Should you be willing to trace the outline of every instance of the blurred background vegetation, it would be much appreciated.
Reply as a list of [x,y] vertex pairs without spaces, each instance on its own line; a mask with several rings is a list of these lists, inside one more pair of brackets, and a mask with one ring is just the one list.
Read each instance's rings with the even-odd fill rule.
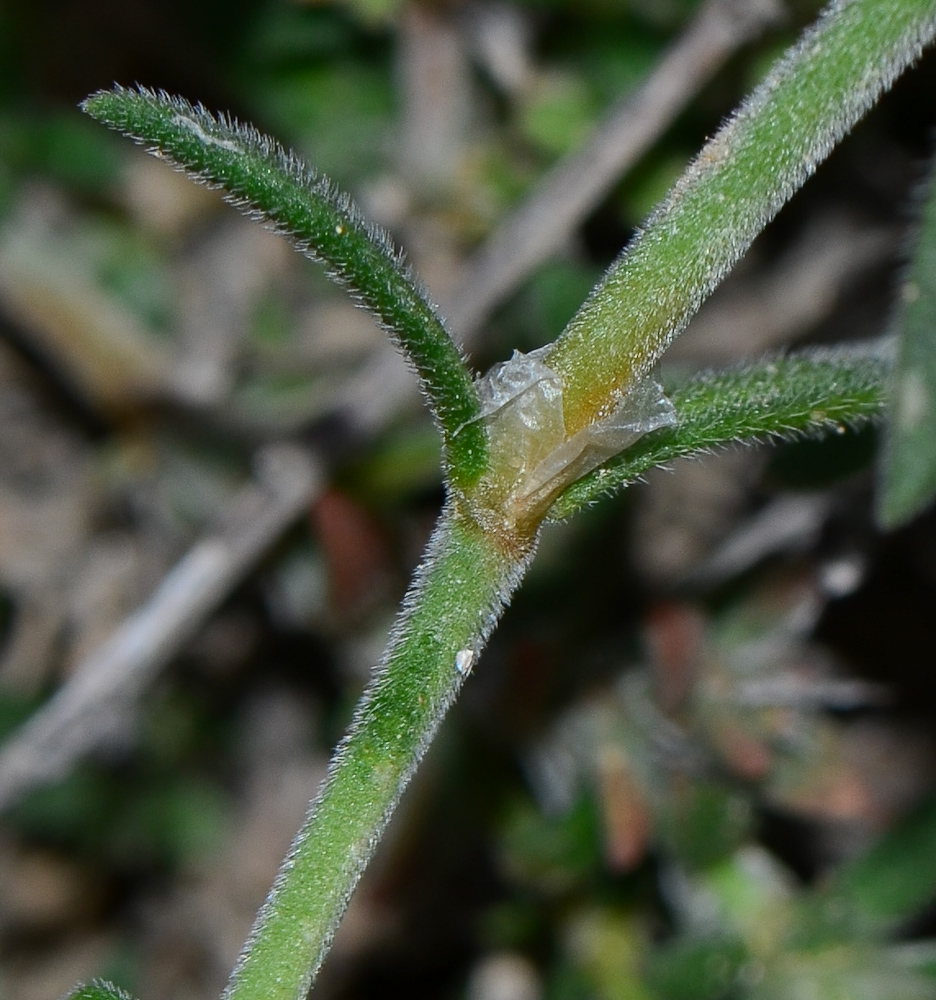
[[[114,82],[162,88],[257,124],[324,170],[403,245],[437,301],[453,301],[472,255],[554,164],[578,150],[611,104],[636,87],[694,22],[696,0],[333,0],[38,0],[8,0],[0,10],[0,731],[0,997],[53,1000],[80,979],[103,974],[148,1000],[199,1000],[217,995],[352,709],[441,503],[437,440],[400,363],[387,367],[382,335],[323,275],[275,238],[77,111],[79,99]],[[843,430],[835,439],[733,451],[659,475],[545,535],[535,567],[438,740],[350,909],[315,996],[464,997],[476,1000],[691,998],[908,998],[936,996],[936,800],[934,790],[936,523],[932,511],[886,537],[872,527],[874,433]],[[772,226],[671,352],[666,377],[796,344],[874,338],[885,332],[936,115],[936,61],[930,53],[855,131]],[[695,151],[818,9],[795,0],[697,82],[683,110],[534,272],[516,283],[469,342],[477,369],[555,337],[593,283]],[[111,655],[140,607],[152,609],[147,648],[163,649],[133,696],[106,698],[17,785],[13,751],[25,720],[78,670]],[[221,550],[227,574],[166,575]]]

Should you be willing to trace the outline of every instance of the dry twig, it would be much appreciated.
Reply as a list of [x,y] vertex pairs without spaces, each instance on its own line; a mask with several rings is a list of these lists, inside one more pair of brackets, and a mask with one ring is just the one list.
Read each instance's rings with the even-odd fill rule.
[[317,463],[295,447],[281,445],[265,448],[258,457],[258,482],[249,484],[236,495],[217,530],[195,545],[168,573],[150,600],[122,623],[109,640],[81,662],[70,679],[17,733],[7,740],[0,753],[0,809],[6,808],[27,790],[61,777],[80,757],[123,733],[137,701],[160,669],[177,653],[246,573],[310,503],[321,486]]

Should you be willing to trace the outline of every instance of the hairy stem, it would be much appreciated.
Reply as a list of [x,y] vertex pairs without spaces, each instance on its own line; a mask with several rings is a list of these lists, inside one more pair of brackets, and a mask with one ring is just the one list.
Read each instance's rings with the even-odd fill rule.
[[432,538],[426,559],[406,599],[382,663],[358,707],[349,732],[333,758],[325,784],[280,871],[270,897],[262,909],[224,995],[224,1000],[303,1000],[326,953],[349,898],[377,844],[404,789],[447,710],[457,694],[527,563],[507,560],[475,524],[448,511]]
[[486,460],[486,443],[481,424],[470,423],[480,409],[471,374],[427,297],[385,232],[364,219],[352,202],[297,157],[251,127],[212,114],[175,96],[121,88],[98,92],[83,102],[82,109],[103,123],[152,148],[153,152],[201,181],[224,189],[226,199],[247,214],[267,220],[302,252],[327,266],[330,276],[351,291],[398,343],[417,374],[443,435],[449,477],[454,488],[467,486],[482,473]]
[[836,0],[827,7],[817,24],[788,52],[735,115],[706,146],[572,320],[546,357],[546,363],[563,378],[566,427],[570,435],[611,410],[624,388],[644,376],[758,234],[834,146],[936,34],[936,0]]

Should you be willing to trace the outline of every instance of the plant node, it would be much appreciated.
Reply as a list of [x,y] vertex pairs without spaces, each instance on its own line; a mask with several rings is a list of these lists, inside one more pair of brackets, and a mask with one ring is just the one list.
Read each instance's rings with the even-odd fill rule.
[[474,421],[483,421],[488,437],[490,471],[472,491],[468,502],[473,516],[487,530],[492,531],[514,547],[527,544],[554,500],[565,488],[634,443],[647,432],[676,424],[675,409],[655,379],[648,377],[624,390],[608,415],[570,434],[567,429],[563,409],[563,379],[543,361],[548,349],[541,349],[525,354],[515,351],[509,361],[495,365],[476,383],[482,409]]

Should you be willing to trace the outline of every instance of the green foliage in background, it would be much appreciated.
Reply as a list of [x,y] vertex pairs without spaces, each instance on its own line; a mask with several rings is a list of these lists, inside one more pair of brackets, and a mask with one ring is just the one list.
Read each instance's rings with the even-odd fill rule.
[[883,452],[882,479],[879,503],[879,516],[885,527],[894,527],[904,523],[929,505],[936,493],[936,353],[934,333],[936,326],[936,173],[931,173],[920,199],[918,228],[902,290],[895,331],[899,346],[890,399],[887,443]]

